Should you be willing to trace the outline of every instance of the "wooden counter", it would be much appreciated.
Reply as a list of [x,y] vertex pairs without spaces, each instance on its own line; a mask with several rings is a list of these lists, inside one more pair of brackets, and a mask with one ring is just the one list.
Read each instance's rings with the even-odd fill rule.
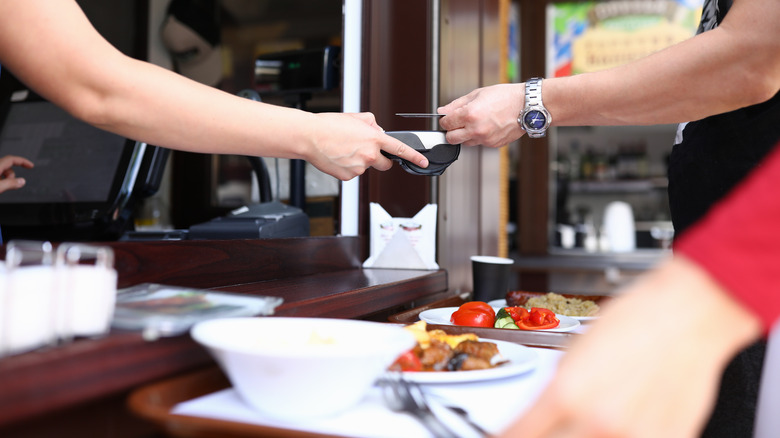
[[[115,249],[120,288],[146,282],[213,289],[239,293],[282,297],[285,301],[275,312],[282,316],[334,317],[386,321],[388,315],[452,295],[447,289],[446,271],[386,270],[365,270],[361,268],[360,239],[355,237],[323,237],[268,240],[146,242],[119,242],[109,244]],[[114,330],[108,336],[98,339],[83,339],[61,346],[0,359],[0,437],[25,436],[155,436],[150,427],[146,428],[126,412],[123,399],[132,389],[148,383],[215,364],[206,352],[186,335],[146,342],[139,333]]]

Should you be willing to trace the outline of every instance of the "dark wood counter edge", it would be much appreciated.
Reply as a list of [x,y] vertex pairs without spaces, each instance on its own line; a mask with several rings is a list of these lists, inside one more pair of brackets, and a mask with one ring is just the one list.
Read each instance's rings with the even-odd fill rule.
[[112,242],[107,244],[114,250],[119,280],[118,286],[122,288],[145,282],[200,288],[220,288],[226,286],[305,276],[347,269],[360,269],[362,261],[360,256],[361,242],[360,237],[312,237],[308,238],[296,238],[253,240],[138,242]]
[[[405,271],[383,270],[380,280],[356,266],[354,257],[349,254],[356,239],[337,240],[325,238],[291,244],[297,238],[269,241],[240,241],[177,243],[172,247],[162,244],[114,243],[121,285],[125,286],[140,282],[159,282],[167,284],[198,287],[198,277],[211,289],[288,297],[295,294],[295,299],[287,300],[277,311],[277,315],[320,317],[370,318],[374,313],[441,298],[448,294],[446,271]],[[207,352],[186,335],[146,342],[139,333],[112,331],[108,336],[97,339],[82,339],[66,345],[3,358],[0,363],[0,428],[28,420],[40,415],[123,393],[145,384],[213,363]],[[263,260],[276,264],[263,270],[275,272],[273,281],[251,260]],[[310,249],[302,252],[314,268],[290,267],[301,262],[301,248]],[[276,253],[274,258],[256,254],[260,250]],[[223,276],[212,264],[220,265],[228,274]],[[167,270],[156,267],[155,262],[168,266]],[[297,263],[286,262],[293,254]],[[148,276],[143,275],[144,270],[150,271]]]

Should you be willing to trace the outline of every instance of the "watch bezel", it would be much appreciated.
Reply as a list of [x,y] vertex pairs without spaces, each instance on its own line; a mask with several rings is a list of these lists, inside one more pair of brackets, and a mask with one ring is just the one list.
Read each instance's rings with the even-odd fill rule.
[[[551,123],[551,117],[549,112],[544,107],[536,106],[529,106],[524,108],[518,118],[518,122],[529,137],[535,138],[538,137],[544,137]],[[529,125],[528,124],[525,119],[527,115],[534,111],[539,112],[545,119],[544,125],[540,128],[534,128]]]
[[[546,136],[546,132],[552,122],[552,118],[549,112],[544,106],[542,99],[542,90],[543,78],[535,77],[526,81],[525,86],[525,100],[524,107],[519,115],[517,120],[521,127],[530,138],[537,138]],[[544,119],[543,127],[535,128],[526,122],[526,117],[534,111],[538,112]]]

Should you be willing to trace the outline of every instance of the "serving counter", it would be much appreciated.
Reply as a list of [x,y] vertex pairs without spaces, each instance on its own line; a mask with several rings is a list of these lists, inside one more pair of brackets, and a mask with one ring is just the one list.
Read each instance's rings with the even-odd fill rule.
[[[321,237],[263,240],[135,242],[109,242],[115,252],[120,288],[142,283],[154,283],[217,290],[235,293],[281,297],[285,300],[274,312],[278,316],[331,317],[387,321],[389,315],[452,296],[448,289],[446,271],[362,269],[361,240],[357,237]],[[0,359],[0,435],[7,438],[45,436],[156,437],[153,426],[129,414],[124,401],[132,390],[146,384],[215,366],[208,354],[187,335],[148,341],[138,332],[113,330],[106,336],[95,339],[81,339],[62,345]]]

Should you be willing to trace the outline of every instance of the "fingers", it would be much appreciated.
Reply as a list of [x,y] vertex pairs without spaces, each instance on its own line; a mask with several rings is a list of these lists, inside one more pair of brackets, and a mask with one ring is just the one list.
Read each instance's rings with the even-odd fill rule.
[[[389,153],[404,159],[424,168],[430,165],[426,157],[404,143],[388,135],[383,135],[384,142],[381,145],[381,149]],[[368,112],[364,113],[350,113],[350,115],[376,128],[382,132],[385,132],[377,123],[373,113]],[[376,161],[376,163],[371,166],[378,170],[388,170],[392,165],[392,161],[381,155]]]
[[15,162],[14,160],[14,165],[19,166],[26,168],[32,168],[35,166],[34,165],[31,161],[27,159],[22,157],[14,156]]
[[457,128],[459,129],[448,130],[445,136],[448,143],[453,144],[460,144],[464,146],[475,146],[479,143],[475,143],[471,138],[472,137],[468,132],[466,128]]
[[460,144],[464,146],[475,146],[479,143],[473,140],[473,135],[469,130],[467,125],[468,119],[468,113],[465,106],[456,106],[455,103],[461,100],[466,103],[465,96],[444,107],[439,108],[439,112],[447,115],[439,119],[439,124],[442,129],[446,131],[445,137],[448,143],[453,144]]
[[0,179],[0,193],[4,192],[8,190],[17,189],[21,188],[26,184],[26,180],[23,178],[17,178],[12,177]]
[[0,193],[13,189],[18,189],[22,187],[26,184],[26,180],[23,178],[17,178],[15,173],[12,167],[15,166],[27,168],[31,168],[34,166],[31,161],[22,157],[9,155],[0,158]]
[[388,135],[377,125],[374,115],[370,113],[319,113],[315,115],[319,122],[314,130],[316,137],[313,149],[305,155],[305,159],[322,171],[344,181],[349,180],[364,173],[367,168],[372,167],[382,172],[392,167],[392,161],[381,153],[383,151],[408,161],[422,168],[428,167],[429,162],[423,155],[401,141]]
[[[383,150],[391,154],[404,159],[424,168],[430,165],[426,157],[404,143],[388,135],[382,135],[384,141],[380,147]],[[349,115],[358,119],[384,133],[384,131],[377,123],[374,114],[369,112],[363,113],[349,113]],[[392,161],[381,154],[371,167],[381,171],[389,170],[392,166]]]
[[377,123],[374,114],[369,112],[362,113],[346,113],[346,114],[359,120],[369,125],[382,132],[385,132]]
[[485,136],[474,131],[479,127],[480,120],[475,118],[469,111],[468,105],[473,101],[472,93],[454,101],[450,104],[444,107],[440,108],[440,112],[447,114],[439,120],[440,127],[445,130],[448,143],[453,144],[460,144],[468,147],[483,144],[485,140]]
[[33,168],[34,164],[29,160],[23,157],[11,155],[8,155],[0,158],[0,171],[8,169],[14,166],[18,166],[26,168]]
[[436,112],[443,114],[449,114],[459,108],[464,106],[474,98],[473,96],[477,90],[471,92],[454,100],[448,104],[438,108]]
[[[387,135],[382,135],[384,142],[380,145],[380,149],[411,162],[423,168],[427,167],[429,163],[427,159],[421,154],[401,141]],[[347,114],[371,126],[384,133],[385,132],[377,123],[374,114],[369,112],[362,113],[349,113]],[[383,171],[389,170],[392,166],[392,161],[381,154],[370,167]]]
[[[428,159],[420,153],[401,141],[388,135],[383,135],[386,141],[382,144],[381,149],[391,154],[415,164],[420,167],[424,168],[428,167],[429,163]],[[392,161],[383,156],[382,155],[383,160],[377,160],[376,164],[372,166],[378,170],[388,170],[392,165]]]
[[[554,398],[548,397],[547,392],[543,392],[538,400],[523,414],[521,418],[513,423],[501,436],[503,438],[511,438],[515,436],[526,438],[540,438],[561,437],[568,436],[564,433],[568,428],[565,419],[565,413],[561,411],[562,406],[554,402]],[[522,432],[515,435],[518,430]]]

